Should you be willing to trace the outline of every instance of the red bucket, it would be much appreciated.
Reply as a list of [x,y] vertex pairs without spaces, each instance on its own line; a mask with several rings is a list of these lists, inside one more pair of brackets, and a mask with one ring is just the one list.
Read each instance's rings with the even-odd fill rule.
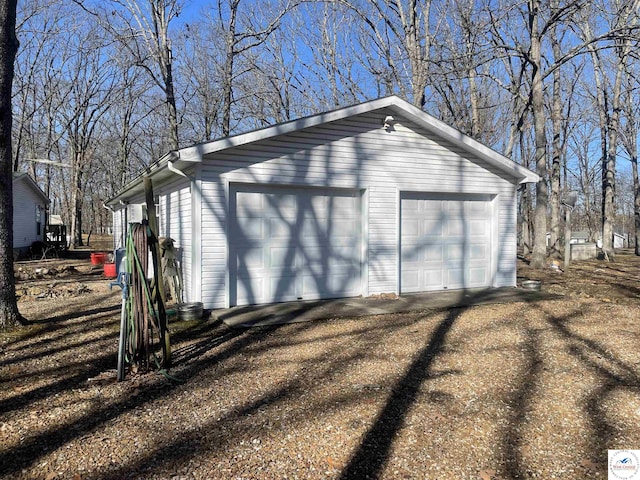
[[106,255],[104,252],[98,252],[94,253],[91,253],[90,258],[91,256],[91,264],[94,265],[101,265],[105,263]]
[[116,264],[114,263],[104,263],[104,275],[108,278],[116,278],[117,275],[116,270]]

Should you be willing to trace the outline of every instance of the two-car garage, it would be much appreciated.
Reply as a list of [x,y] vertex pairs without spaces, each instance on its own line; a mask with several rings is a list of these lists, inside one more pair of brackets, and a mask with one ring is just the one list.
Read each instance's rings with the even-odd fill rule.
[[[162,205],[160,223],[166,230],[161,233],[176,238],[184,274],[185,301],[201,301],[206,309],[290,301],[392,294],[484,287],[516,286],[518,189],[523,184],[540,181],[538,175],[396,96],[390,96],[187,147],[166,154],[147,170]],[[114,224],[126,227],[126,206],[145,202],[143,174],[106,203],[114,210]]]
[[[363,267],[366,260],[363,196],[360,191],[347,189],[295,188],[249,185],[235,185],[232,190],[230,251],[233,263],[229,273],[233,279],[232,304],[238,305],[271,303],[286,301],[357,296],[363,294]],[[437,290],[482,287],[491,285],[491,243],[492,219],[491,198],[485,195],[402,193],[400,197],[399,262],[399,293],[406,293]]]

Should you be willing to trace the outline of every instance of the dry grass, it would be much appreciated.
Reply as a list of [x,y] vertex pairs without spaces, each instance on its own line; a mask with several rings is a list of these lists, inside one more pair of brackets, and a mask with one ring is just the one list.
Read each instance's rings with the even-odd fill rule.
[[173,324],[174,369],[170,372],[184,381],[178,384],[156,373],[114,382],[120,293],[109,293],[105,280],[78,265],[78,276],[68,280],[86,284],[91,293],[20,302],[22,313],[34,323],[26,327],[0,334],[0,474],[2,478],[83,479],[203,479],[358,478],[497,479],[525,478],[558,479],[607,478],[607,448],[637,448],[640,444],[640,327],[640,260],[627,253],[615,263],[587,262],[576,264],[566,275],[532,271],[522,264],[521,276],[544,279],[544,287],[566,295],[562,300],[480,306],[441,311],[341,319],[248,330],[232,330],[211,321]]

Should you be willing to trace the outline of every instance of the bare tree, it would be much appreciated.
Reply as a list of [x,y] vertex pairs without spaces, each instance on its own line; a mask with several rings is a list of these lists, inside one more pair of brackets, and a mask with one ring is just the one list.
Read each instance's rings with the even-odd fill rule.
[[83,246],[82,234],[84,201],[86,192],[85,188],[91,171],[93,158],[96,148],[96,138],[101,130],[101,118],[110,107],[111,94],[115,85],[114,73],[108,55],[102,45],[103,39],[97,36],[93,29],[80,29],[74,38],[78,43],[69,42],[67,56],[65,60],[66,88],[62,94],[65,99],[64,108],[60,113],[66,135],[70,169],[70,177],[67,191],[70,192],[69,207],[72,222],[70,234],[74,245]]
[[[204,21],[186,24],[184,30],[184,35],[177,37],[175,48],[178,57],[176,78],[183,82],[183,97],[184,111],[182,115],[183,129],[183,136],[195,142],[209,141],[220,136],[221,132],[222,96],[222,82],[225,46],[224,36],[218,29],[210,27],[213,22],[206,15]],[[197,56],[190,52],[198,52]]]
[[633,204],[633,227],[635,250],[635,254],[640,256],[640,183],[638,171],[638,140],[640,117],[640,113],[638,93],[638,88],[639,84],[636,75],[638,70],[632,71],[631,61],[628,63],[624,72],[626,87],[621,101],[624,120],[621,130],[621,143],[629,158],[631,164],[632,172]]
[[217,17],[216,24],[224,36],[225,42],[225,55],[222,73],[222,136],[228,136],[231,131],[231,114],[234,101],[234,88],[237,78],[247,72],[237,71],[236,64],[239,56],[263,44],[280,25],[282,18],[300,2],[296,0],[287,0],[284,5],[275,5],[273,13],[269,12],[269,2],[262,5],[263,12],[258,12],[254,4],[252,12],[245,14],[241,10],[242,0],[217,0]]
[[[569,176],[566,183],[572,185],[580,194],[581,201],[572,218],[584,229],[589,231],[590,241],[595,242],[601,223],[601,189],[597,187],[601,173],[601,163],[600,158],[597,154],[597,148],[591,140],[598,129],[588,115],[586,106],[583,111],[577,112],[575,124],[567,139],[567,147],[575,161],[567,169]],[[582,115],[582,122],[577,118]]]
[[105,30],[111,34],[131,57],[133,64],[144,69],[157,86],[163,91],[169,143],[171,149],[179,149],[178,115],[173,74],[173,56],[169,31],[170,23],[181,14],[182,6],[180,0],[109,0],[114,7],[100,3],[94,9],[92,0],[73,0],[93,16]]
[[429,81],[431,54],[434,29],[431,10],[433,0],[412,0],[391,2],[384,0],[339,0],[346,6],[351,9],[371,32],[380,55],[392,71],[393,77],[399,79],[404,76],[402,63],[407,60],[408,81],[411,93],[410,97],[413,104],[421,108],[425,106],[427,99],[426,91]]
[[13,181],[12,168],[12,84],[14,72],[14,61],[18,47],[18,41],[15,33],[16,17],[16,0],[1,0],[0,5],[0,328],[14,327],[22,320],[17,307],[15,292],[15,281],[13,269],[13,209],[12,186]]

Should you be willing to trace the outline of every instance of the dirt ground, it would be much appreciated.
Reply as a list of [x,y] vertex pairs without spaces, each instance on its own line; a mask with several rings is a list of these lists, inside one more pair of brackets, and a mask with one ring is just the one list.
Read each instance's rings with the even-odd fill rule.
[[321,321],[235,331],[211,320],[171,323],[174,368],[170,372],[177,381],[155,372],[114,381],[120,306],[120,290],[110,291],[100,268],[91,266],[88,258],[17,263],[19,308],[30,324],[0,334],[0,478],[59,479],[364,479],[566,479],[607,478],[607,449],[640,449],[640,258],[621,251],[614,264],[597,261],[573,263],[568,272],[534,271],[521,261],[518,280],[541,279],[543,290],[561,294],[561,299]]

